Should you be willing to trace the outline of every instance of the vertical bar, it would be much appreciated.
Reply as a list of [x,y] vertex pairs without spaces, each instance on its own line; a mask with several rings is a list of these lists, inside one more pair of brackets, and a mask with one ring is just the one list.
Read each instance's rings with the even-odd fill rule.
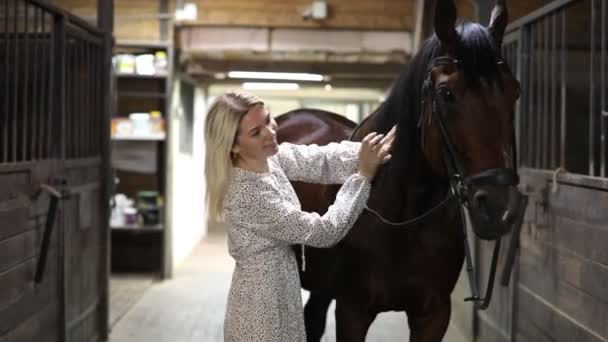
[[557,74],[556,65],[556,39],[557,23],[556,21],[557,15],[553,14],[551,17],[551,49],[550,47],[551,61],[550,63],[551,67],[550,93],[551,101],[550,111],[551,121],[550,130],[551,134],[550,151],[550,168],[557,168],[556,156],[557,148],[557,133],[556,129],[558,121],[558,118],[556,110],[556,72]]
[[542,88],[542,54],[541,48],[542,46],[542,25],[539,21],[534,27],[536,31],[537,40],[534,48],[536,64],[535,68],[537,72],[536,77],[536,94],[535,99],[536,109],[534,114],[535,120],[535,132],[536,136],[535,149],[535,168],[542,168],[542,162],[541,158],[542,152]]
[[566,41],[566,11],[562,9],[561,24],[561,92],[561,141],[560,164],[567,169],[565,153],[566,147],[566,94],[567,96],[566,87],[566,48],[567,50]]
[[60,47],[57,46],[58,41],[56,37],[59,34],[55,23],[56,19],[53,15],[49,14],[49,46],[50,44],[48,63],[49,70],[48,79],[46,83],[47,87],[46,89],[47,93],[47,105],[45,125],[46,141],[45,145],[46,153],[49,158],[56,158],[58,154],[53,154],[53,146],[57,151],[57,147],[52,145],[53,141],[52,132],[53,134],[52,126],[53,120],[59,120],[59,118],[55,118],[57,113],[54,109],[55,104],[54,101],[55,90],[50,90],[55,88],[56,84],[56,78],[62,76],[57,72],[58,70],[56,63],[58,51],[57,51]]
[[47,39],[47,20],[46,13],[40,9],[41,20],[40,39],[41,52],[40,65],[41,65],[40,74],[41,75],[39,84],[40,88],[38,105],[40,118],[38,123],[39,127],[38,152],[39,158],[43,159],[48,158],[45,148],[46,144],[45,143],[47,135],[46,126],[47,118],[49,114],[48,100],[49,98],[49,87],[47,82],[50,77],[49,72],[50,66],[48,54],[51,47],[50,36]]
[[30,114],[28,110],[28,96],[30,84],[29,79],[29,55],[30,51],[29,46],[29,11],[28,2],[23,2],[24,12],[24,69],[23,92],[23,118],[22,125],[23,123],[22,138],[22,160],[24,161],[28,160],[29,148],[28,149],[30,143],[28,134],[30,122],[29,118]]
[[520,80],[520,98],[517,107],[517,124],[518,130],[516,130],[517,145],[521,152],[518,155],[519,160],[517,161],[518,165],[522,165],[527,155],[528,145],[529,145],[527,141],[524,142],[522,139],[527,137],[528,126],[525,124],[524,115],[529,116],[526,110],[527,106],[527,95],[528,91],[527,82],[527,72],[529,60],[527,46],[527,26],[525,26],[520,29],[518,36],[518,43],[516,55],[517,61],[517,72],[516,70],[517,79]]
[[78,67],[74,64],[76,59],[75,56],[75,51],[74,42],[70,43],[70,38],[66,37],[65,48],[65,55],[66,65],[70,65],[70,68],[64,69],[65,89],[65,108],[66,108],[64,117],[65,127],[63,136],[65,137],[64,142],[64,149],[65,151],[64,158],[69,159],[72,155],[72,150],[74,147],[73,141],[75,120],[74,119],[76,109],[75,105],[78,100],[77,97],[77,92],[74,80],[74,73],[70,71]]
[[65,70],[66,60],[65,56],[66,50],[66,17],[63,15],[54,15],[52,18],[52,36],[51,79],[52,90],[50,94],[50,114],[48,124],[50,154],[53,158],[64,159],[65,155],[65,141],[63,133],[65,129]]
[[95,127],[100,136],[99,142],[102,161],[100,197],[99,233],[100,241],[100,262],[99,266],[100,272],[100,305],[98,325],[102,339],[107,340],[109,336],[109,297],[110,252],[109,205],[113,183],[112,171],[110,165],[110,113],[113,108],[113,86],[110,79],[112,54],[112,32],[114,25],[114,0],[97,1],[98,27],[104,31],[104,41],[100,50],[98,75],[100,79],[99,88],[100,103],[99,110],[101,114],[99,120],[99,125]]
[[32,92],[32,97],[33,101],[32,106],[32,111],[31,134],[30,140],[31,144],[31,158],[36,161],[40,157],[37,150],[37,142],[39,138],[38,131],[40,117],[39,116],[39,107],[40,99],[38,96],[38,75],[40,71],[39,65],[41,64],[38,55],[40,46],[39,39],[39,16],[40,10],[37,6],[33,6],[34,15],[33,24],[33,32],[32,39],[33,37],[32,57],[33,61],[32,64],[33,70],[32,75],[33,79],[30,88]]
[[543,109],[543,152],[542,156],[543,160],[543,169],[549,169],[549,156],[551,152],[551,144],[549,144],[549,130],[551,118],[551,112],[549,106],[549,30],[549,18],[545,18],[543,21],[544,44],[543,53]]
[[529,94],[527,103],[528,105],[528,119],[529,123],[528,128],[528,140],[526,143],[528,151],[528,166],[534,168],[535,135],[534,116],[535,118],[534,102],[535,88],[534,86],[535,74],[534,70],[535,62],[534,48],[535,40],[533,25],[527,26],[528,30],[527,48],[529,57],[528,70],[529,77],[528,80],[528,88],[526,93]]
[[9,143],[8,134],[8,127],[10,123],[9,117],[10,117],[9,101],[10,91],[9,93],[10,86],[9,67],[10,55],[9,57],[10,47],[9,20],[9,15],[10,11],[9,0],[4,0],[5,12],[4,14],[5,24],[4,30],[5,34],[5,48],[4,53],[6,54],[4,60],[5,89],[4,92],[4,111],[2,119],[2,130],[1,134],[2,144],[2,148],[0,158],[0,162],[8,162],[8,147]]
[[589,176],[595,176],[595,129],[596,122],[595,117],[595,96],[594,92],[595,72],[595,55],[596,51],[594,31],[596,21],[595,4],[596,0],[591,0],[591,24],[590,32],[591,36],[590,49],[590,63],[589,86]]
[[[90,134],[89,130],[89,126],[91,121],[92,112],[91,99],[91,82],[86,82],[85,96],[84,100],[85,108],[84,118],[82,128],[83,134],[81,135],[82,139],[82,150],[81,148],[82,157],[86,157],[88,154],[89,145],[88,142]],[[89,41],[84,41],[83,49],[84,55],[84,69],[82,78],[86,80],[92,66],[89,56],[90,45]]]
[[12,132],[11,136],[12,136],[10,143],[12,145],[11,156],[11,160],[15,162],[17,161],[17,157],[18,133],[18,119],[19,111],[18,113],[19,104],[18,106],[19,98],[19,58],[18,54],[19,44],[18,42],[19,38],[19,31],[18,24],[19,20],[18,13],[18,0],[14,0],[14,58],[13,62],[14,67],[13,72],[14,75],[13,100]]
[[608,84],[606,84],[607,70],[606,71],[607,56],[607,50],[606,41],[608,37],[606,33],[607,17],[608,8],[607,1],[601,1],[601,8],[601,58],[600,66],[601,68],[600,93],[601,126],[601,177],[606,177],[606,122],[608,113],[608,109],[606,105],[606,98],[608,95]]

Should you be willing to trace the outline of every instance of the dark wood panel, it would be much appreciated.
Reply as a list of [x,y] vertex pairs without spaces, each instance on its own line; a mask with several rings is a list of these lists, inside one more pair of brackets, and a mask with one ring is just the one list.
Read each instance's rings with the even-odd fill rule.
[[[542,335],[548,338],[539,340],[562,341],[591,342],[601,342],[606,341],[600,335],[592,333],[557,309],[549,302],[540,297],[523,285],[520,285],[518,293],[518,307],[523,308],[517,316],[518,326],[518,333],[527,340],[536,342],[536,336]],[[530,324],[534,325],[538,331],[526,331]],[[584,307],[579,307],[580,312],[587,309]]]
[[[0,336],[4,335],[34,315],[48,304],[57,301],[58,286],[57,249],[51,249],[47,260],[48,262],[43,283],[35,287],[33,282],[36,259],[30,260],[25,264],[18,267],[23,270],[14,280],[7,276],[6,280],[3,275],[0,278],[0,292],[8,301],[0,301]],[[3,295],[6,293],[10,294],[7,296]],[[9,274],[13,272],[17,270],[12,270]]]
[[22,262],[35,256],[37,252],[38,242],[38,230],[32,230],[0,242],[0,274]]
[[24,191],[27,193],[29,189],[29,174],[26,172],[17,172],[13,173],[1,173],[0,182],[0,189],[3,189],[0,192],[0,202],[15,198],[22,195]]
[[0,228],[0,241],[28,230],[28,212],[29,200],[24,196],[20,196],[11,200],[0,202],[0,221],[2,224]]
[[[549,303],[552,311],[560,312],[568,316],[571,325],[575,325],[581,329],[594,332],[602,336],[608,336],[608,302],[606,298],[606,286],[607,282],[603,282],[608,274],[608,269],[597,269],[594,265],[570,253],[559,250],[547,244],[535,241],[527,229],[522,236],[522,249],[520,255],[520,284],[530,292]],[[527,312],[529,308],[525,301],[521,301],[523,306],[519,307],[519,316]],[[549,326],[542,325],[540,326],[550,328]]]
[[39,312],[33,315],[27,320],[18,326],[8,334],[0,338],[0,342],[26,342],[33,341],[56,342],[60,341],[59,336],[59,328],[58,319],[59,315],[58,304],[57,302],[52,302],[41,308]]

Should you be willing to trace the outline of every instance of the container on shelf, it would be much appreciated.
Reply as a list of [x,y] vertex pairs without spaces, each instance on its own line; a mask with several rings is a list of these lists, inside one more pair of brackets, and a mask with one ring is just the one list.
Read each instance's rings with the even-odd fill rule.
[[155,63],[155,56],[152,54],[142,54],[136,56],[135,59],[136,73],[142,75],[152,75],[156,74]]
[[116,69],[118,73],[131,74],[135,74],[136,57],[131,54],[120,54],[115,56],[114,60]]

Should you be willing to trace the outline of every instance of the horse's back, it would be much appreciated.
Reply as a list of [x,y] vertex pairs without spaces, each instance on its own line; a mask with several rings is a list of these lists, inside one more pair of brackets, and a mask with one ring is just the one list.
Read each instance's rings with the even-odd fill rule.
[[344,140],[348,140],[356,126],[354,122],[341,115],[327,111],[316,109],[305,109],[307,108],[290,111],[276,117],[276,120],[279,127],[277,134],[277,139],[279,143],[286,142],[297,144],[310,144],[325,145],[334,142],[339,142]]

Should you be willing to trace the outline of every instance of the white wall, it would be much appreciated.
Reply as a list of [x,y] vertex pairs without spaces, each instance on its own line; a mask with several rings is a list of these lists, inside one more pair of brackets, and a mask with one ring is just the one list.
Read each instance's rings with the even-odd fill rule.
[[190,254],[196,246],[207,233],[207,218],[205,198],[204,162],[205,156],[204,133],[204,117],[207,110],[206,91],[196,87],[194,105],[194,122],[192,155],[182,153],[179,148],[180,136],[180,119],[179,82],[175,82],[173,100],[173,109],[170,135],[172,148],[172,185],[170,214],[172,234],[172,251],[173,269],[180,265]]

